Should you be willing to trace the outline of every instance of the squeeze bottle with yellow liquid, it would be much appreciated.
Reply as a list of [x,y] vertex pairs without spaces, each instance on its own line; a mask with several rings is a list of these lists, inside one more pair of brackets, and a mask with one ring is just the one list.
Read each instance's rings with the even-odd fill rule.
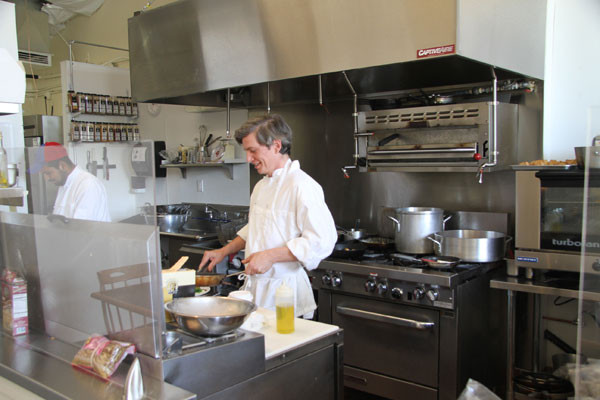
[[284,334],[293,333],[294,331],[294,293],[292,289],[283,282],[276,291],[275,295],[276,315],[276,329],[278,333]]

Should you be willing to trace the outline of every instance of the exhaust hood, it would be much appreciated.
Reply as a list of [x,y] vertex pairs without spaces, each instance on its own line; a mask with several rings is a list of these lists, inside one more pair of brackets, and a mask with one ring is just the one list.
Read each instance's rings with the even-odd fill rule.
[[306,0],[301,2],[289,0],[182,0],[137,14],[128,21],[132,94],[137,101],[191,105],[222,106],[225,100],[224,89],[233,88],[246,106],[266,101],[264,83],[271,82],[271,102],[297,101],[302,98],[316,99],[318,76],[325,97],[348,96],[348,86],[340,71],[345,71],[359,95],[467,83],[490,81],[490,65],[496,67],[498,79],[525,78],[543,79],[546,8],[546,0],[490,0],[483,2],[479,0]]

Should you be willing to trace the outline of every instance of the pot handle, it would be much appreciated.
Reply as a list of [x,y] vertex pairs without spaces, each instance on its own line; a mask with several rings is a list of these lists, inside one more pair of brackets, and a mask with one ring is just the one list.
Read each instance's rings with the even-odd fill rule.
[[434,247],[437,248],[437,254],[441,254],[441,241],[439,241],[434,238],[436,235],[437,234],[433,233],[432,234],[426,237],[428,239],[433,242],[434,242]]
[[396,227],[396,232],[400,232],[401,231],[401,227],[400,222],[399,220],[391,216],[387,216],[387,218],[391,220],[395,223]]
[[448,215],[444,217],[443,216],[442,226],[442,230],[446,230],[445,226],[447,221],[451,219],[452,218],[452,214]]

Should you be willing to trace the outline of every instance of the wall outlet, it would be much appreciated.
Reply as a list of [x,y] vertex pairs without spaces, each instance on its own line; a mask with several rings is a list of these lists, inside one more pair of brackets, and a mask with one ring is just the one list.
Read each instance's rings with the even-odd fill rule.
[[197,192],[204,192],[204,183],[203,179],[199,179],[201,180],[197,180]]

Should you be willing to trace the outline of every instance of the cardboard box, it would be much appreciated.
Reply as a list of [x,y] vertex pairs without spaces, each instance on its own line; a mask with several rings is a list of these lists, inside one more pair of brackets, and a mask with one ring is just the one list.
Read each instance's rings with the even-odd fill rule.
[[14,272],[4,268],[1,281],[2,293],[3,329],[15,336],[28,334],[28,316],[27,293],[27,284],[25,280]]

